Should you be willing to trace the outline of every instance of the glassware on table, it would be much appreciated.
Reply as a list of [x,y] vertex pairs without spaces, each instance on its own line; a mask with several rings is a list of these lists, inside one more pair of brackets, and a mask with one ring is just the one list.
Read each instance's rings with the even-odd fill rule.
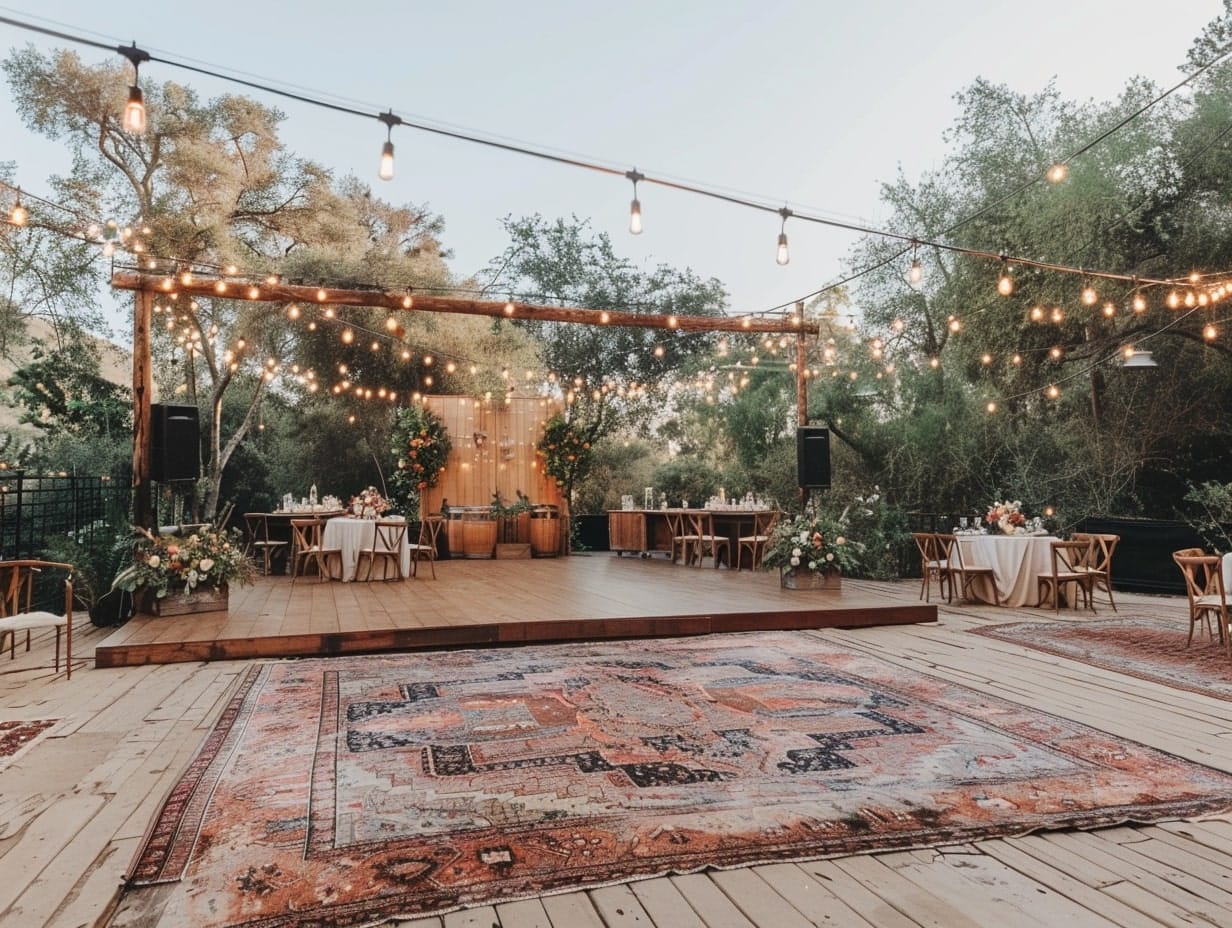
[[968,530],[969,526],[969,521],[967,517],[964,516],[959,518],[960,528],[964,532]]

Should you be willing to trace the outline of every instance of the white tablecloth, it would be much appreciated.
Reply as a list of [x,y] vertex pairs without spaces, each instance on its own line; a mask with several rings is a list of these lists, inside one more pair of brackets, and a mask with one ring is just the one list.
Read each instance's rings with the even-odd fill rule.
[[[374,539],[374,520],[345,517],[335,517],[325,523],[323,535],[323,548],[339,548],[342,552],[342,581],[351,581],[355,579],[356,567],[360,549],[372,546]],[[400,559],[403,576],[409,576],[411,563],[408,541],[404,536]],[[374,578],[381,578],[379,567],[373,574]],[[402,517],[388,517],[386,521],[394,521]]]
[[972,584],[971,593],[986,602],[1016,607],[1025,605],[1034,606],[1039,604],[1038,574],[1051,574],[1051,542],[1058,540],[1052,536],[957,535],[957,540],[965,566],[987,566],[993,569],[996,590],[989,590],[986,582],[979,580]]

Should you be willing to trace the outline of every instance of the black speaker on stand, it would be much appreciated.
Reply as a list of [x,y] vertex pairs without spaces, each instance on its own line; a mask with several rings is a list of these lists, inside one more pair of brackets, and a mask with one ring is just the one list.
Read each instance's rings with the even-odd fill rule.
[[161,483],[176,481],[195,480],[200,477],[200,445],[199,412],[197,406],[183,405],[151,404],[150,476],[153,481]]
[[828,427],[814,426],[802,426],[797,428],[797,453],[798,485],[803,489],[828,489],[831,485],[830,445],[830,433]]

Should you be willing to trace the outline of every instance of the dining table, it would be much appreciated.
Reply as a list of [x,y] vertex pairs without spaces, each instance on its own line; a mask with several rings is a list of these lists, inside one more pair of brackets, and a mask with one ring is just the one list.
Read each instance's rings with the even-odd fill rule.
[[[360,550],[374,545],[376,520],[345,515],[332,518],[325,522],[322,543],[323,549],[341,549],[342,581],[347,582],[356,580],[356,569]],[[411,565],[409,541],[404,535],[402,540],[399,563],[403,577],[409,576]],[[403,516],[386,516],[383,521],[402,521]]]
[[989,584],[986,577],[974,577],[970,589],[970,594],[984,602],[1012,607],[1037,606],[1041,604],[1039,574],[1051,574],[1051,544],[1057,540],[1055,536],[1026,534],[1000,535],[975,533],[965,534],[959,533],[955,536],[964,565],[971,567],[992,567],[994,584]]

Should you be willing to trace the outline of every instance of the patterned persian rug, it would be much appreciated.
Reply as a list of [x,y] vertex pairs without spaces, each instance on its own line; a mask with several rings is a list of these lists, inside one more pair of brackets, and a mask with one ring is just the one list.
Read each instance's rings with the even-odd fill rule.
[[161,926],[356,926],[479,903],[703,868],[949,843],[1048,828],[1185,817],[1232,806],[1232,776],[805,635],[774,632],[655,641],[598,643],[270,663],[253,668],[154,823],[134,866],[131,885],[169,883]]
[[1108,620],[1040,623],[1025,622],[969,629],[975,633],[1172,687],[1226,700],[1232,700],[1232,661],[1228,660],[1221,643],[1212,640],[1200,626],[1195,632],[1192,646],[1187,648],[1188,624],[1186,619],[1170,621],[1156,618],[1127,616]]
[[0,721],[0,770],[12,762],[20,752],[24,752],[41,735],[57,723],[58,719],[50,720],[16,721]]

